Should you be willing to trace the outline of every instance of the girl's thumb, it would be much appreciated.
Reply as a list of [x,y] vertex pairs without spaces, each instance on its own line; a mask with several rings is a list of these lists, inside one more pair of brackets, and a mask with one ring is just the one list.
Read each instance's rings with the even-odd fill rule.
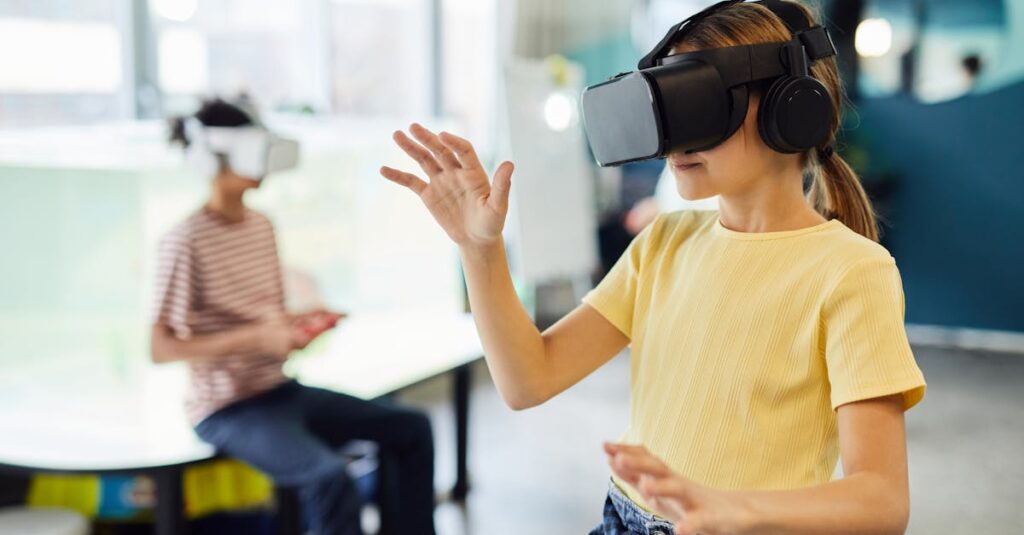
[[493,176],[492,188],[489,200],[493,207],[503,212],[507,210],[511,185],[511,177],[514,170],[514,165],[510,161],[505,161],[498,167]]

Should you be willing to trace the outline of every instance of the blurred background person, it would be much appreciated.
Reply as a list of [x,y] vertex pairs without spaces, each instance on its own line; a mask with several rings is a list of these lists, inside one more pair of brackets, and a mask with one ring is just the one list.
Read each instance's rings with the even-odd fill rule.
[[283,153],[296,147],[276,149],[277,140],[241,108],[221,100],[209,100],[192,118],[175,120],[172,140],[183,145],[192,164],[212,172],[210,197],[201,208],[165,236],[160,249],[151,356],[158,363],[183,360],[189,365],[190,389],[186,400],[188,417],[203,440],[269,474],[279,486],[297,487],[312,532],[319,534],[361,534],[362,500],[337,450],[352,439],[371,440],[379,446],[382,455],[396,460],[396,505],[401,518],[390,519],[410,533],[433,534],[433,445],[430,421],[420,413],[303,385],[285,377],[281,366],[293,350],[301,349],[340,320],[343,315],[321,310],[295,315],[286,314],[283,278],[272,224],[264,215],[245,206],[244,193],[259,186],[268,173],[296,163]]

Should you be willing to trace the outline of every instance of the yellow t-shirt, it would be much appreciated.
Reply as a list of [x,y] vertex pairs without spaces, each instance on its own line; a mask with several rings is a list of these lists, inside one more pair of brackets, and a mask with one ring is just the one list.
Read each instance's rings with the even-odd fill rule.
[[[925,383],[905,336],[903,289],[894,260],[883,247],[857,234],[836,220],[800,230],[746,234],[722,227],[715,212],[684,211],[661,216],[635,239],[606,277],[584,300],[631,339],[631,420],[622,441],[645,446],[678,473],[697,482],[719,489],[788,489],[824,483],[831,479],[839,454],[835,407],[849,402],[902,392],[906,410],[924,398]],[[635,502],[646,507],[638,493],[622,481],[616,481]]]

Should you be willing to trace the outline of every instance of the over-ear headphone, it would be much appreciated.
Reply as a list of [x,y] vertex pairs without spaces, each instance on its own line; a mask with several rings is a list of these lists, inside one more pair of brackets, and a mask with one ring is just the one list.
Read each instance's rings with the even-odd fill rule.
[[[781,153],[799,153],[818,146],[827,140],[834,115],[832,99],[826,87],[818,80],[810,75],[807,54],[793,46],[786,46],[789,73],[774,80],[761,98],[758,114],[758,129],[763,141],[771,148]],[[762,4],[782,19],[797,40],[803,32],[811,29],[810,22],[797,6],[784,0],[760,0]]]

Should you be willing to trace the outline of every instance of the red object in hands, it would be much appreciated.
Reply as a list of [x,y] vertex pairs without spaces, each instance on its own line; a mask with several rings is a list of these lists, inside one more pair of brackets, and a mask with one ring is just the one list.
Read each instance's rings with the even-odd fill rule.
[[319,311],[301,317],[297,320],[295,325],[299,332],[300,336],[304,343],[311,341],[336,325],[343,315],[324,311]]

